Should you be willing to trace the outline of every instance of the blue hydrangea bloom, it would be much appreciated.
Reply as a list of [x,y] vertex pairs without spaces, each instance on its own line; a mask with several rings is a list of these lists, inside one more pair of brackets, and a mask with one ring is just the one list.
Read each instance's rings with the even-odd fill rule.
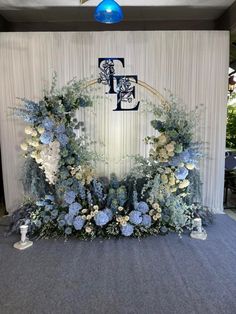
[[91,191],[87,191],[87,201],[90,206],[92,203],[92,196],[90,192]]
[[59,228],[61,228],[65,226],[66,222],[63,220],[59,220],[58,224]]
[[42,124],[45,130],[49,131],[53,131],[52,130],[54,126],[54,121],[53,121],[48,117],[46,117],[42,122]]
[[175,155],[169,163],[170,165],[176,167],[182,162],[181,157],[182,156],[179,156]]
[[77,102],[78,103],[80,107],[86,107],[91,105],[91,103],[89,97],[85,95],[82,95],[78,97]]
[[85,221],[82,217],[78,216],[74,219],[73,225],[76,230],[81,230],[83,227],[85,223]]
[[138,211],[139,211],[144,214],[148,212],[149,210],[149,208],[146,202],[140,201],[142,202],[140,202],[137,204],[135,209]]
[[38,103],[36,103],[30,100],[24,99],[24,105],[26,109],[32,113],[37,113],[39,111],[39,107]]
[[86,193],[85,188],[83,184],[80,183],[82,182],[78,182],[78,193],[81,199],[84,200],[86,197]]
[[122,235],[127,236],[127,237],[132,235],[133,234],[134,228],[131,224],[126,224],[125,226],[121,226],[121,231]]
[[160,229],[160,231],[163,235],[164,234],[168,232],[168,229],[164,226],[163,225]]
[[116,175],[115,174],[111,174],[110,179],[110,184],[113,189],[118,189],[119,187],[119,182]]
[[68,136],[63,133],[59,133],[57,136],[57,138],[60,143],[63,147],[66,146],[69,140]]
[[40,137],[40,139],[41,143],[42,143],[46,145],[50,144],[52,142],[53,138],[53,133],[49,132],[44,132]]
[[129,216],[129,220],[132,224],[136,225],[141,224],[142,220],[141,212],[136,210],[134,210],[130,212]]
[[34,117],[30,115],[26,114],[23,116],[23,118],[26,123],[33,124],[36,122],[37,122],[37,117]]
[[95,216],[94,219],[97,226],[103,226],[109,222],[109,218],[107,214],[103,211],[99,211]]
[[175,174],[176,178],[179,180],[184,180],[187,176],[189,172],[188,171],[185,167],[180,167],[176,169]]
[[40,228],[42,224],[43,223],[39,220],[36,220],[34,223],[37,228]]
[[133,201],[134,203],[138,203],[138,195],[137,191],[134,190],[133,193]]
[[186,151],[183,151],[180,155],[181,158],[184,163],[186,163],[190,162],[190,154],[188,150],[184,150]]
[[58,210],[56,209],[54,209],[51,213],[51,215],[53,218],[57,218],[58,214]]
[[68,204],[72,204],[74,202],[76,195],[74,191],[69,191],[65,193],[64,198],[65,202]]
[[109,208],[105,208],[103,211],[106,213],[109,219],[109,221],[111,221],[113,217],[113,213],[111,209]]
[[64,218],[67,225],[72,225],[73,224],[74,216],[70,214],[66,214]]
[[46,202],[41,200],[40,201],[36,201],[36,203],[35,204],[40,207],[42,207],[46,205]]
[[136,201],[132,204],[134,205],[134,209],[137,210],[137,208],[139,203],[140,202]]
[[54,206],[53,208],[53,205],[51,205],[47,204],[46,206],[45,204],[45,211],[49,211],[53,210]]
[[149,228],[151,226],[152,222],[151,217],[149,215],[145,214],[144,216],[143,214],[142,221],[142,225],[146,227],[147,228]]
[[124,206],[124,205],[127,200],[127,192],[125,187],[123,186],[122,186],[118,188],[117,191],[117,199],[120,206]]
[[69,210],[69,214],[74,215],[78,214],[81,208],[82,208],[81,204],[77,203],[79,202],[75,202],[71,204],[70,203]]
[[24,223],[25,225],[29,225],[31,223],[31,219],[24,219]]
[[151,123],[152,127],[157,130],[159,130],[159,131],[163,129],[163,122],[159,120],[152,120]]
[[46,215],[43,220],[44,220],[44,223],[48,223],[50,221],[50,217]]
[[49,200],[53,202],[54,200],[54,196],[52,195],[45,195],[45,200]]
[[102,183],[100,182],[95,179],[93,181],[93,187],[95,195],[98,197],[99,201],[102,201],[104,197],[103,188]]
[[71,227],[67,227],[65,230],[65,234],[70,235],[72,232],[72,228]]
[[55,128],[55,132],[58,133],[64,133],[65,131],[65,125],[63,124],[61,124]]
[[196,164],[198,160],[199,157],[201,157],[201,153],[198,151],[192,148],[189,148],[188,150],[190,157],[189,159],[189,163]]

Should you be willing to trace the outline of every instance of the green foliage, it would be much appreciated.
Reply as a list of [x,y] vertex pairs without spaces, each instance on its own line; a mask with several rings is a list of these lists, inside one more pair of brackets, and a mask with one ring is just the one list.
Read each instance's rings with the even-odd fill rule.
[[197,169],[193,169],[190,173],[189,171],[189,178],[190,184],[187,189],[186,203],[189,205],[196,203],[201,203],[202,201],[202,184],[199,171]]
[[228,105],[227,110],[227,119],[226,138],[226,146],[227,148],[236,149],[236,106],[234,105]]
[[192,143],[194,136],[194,130],[196,121],[197,113],[197,109],[187,112],[184,107],[180,102],[174,95],[170,93],[169,98],[169,106],[171,107],[166,107],[164,111],[162,108],[151,107],[151,110],[156,118],[156,120],[151,121],[152,126],[160,132],[165,134],[169,136],[172,140],[180,144],[184,147],[189,147],[190,143]]
[[22,173],[22,184],[23,182],[24,191],[26,194],[31,196],[31,198],[38,199],[44,197],[44,195],[49,193],[53,193],[53,187],[50,187],[50,186],[46,180],[45,174],[44,174],[43,170],[41,170],[36,162],[33,158],[28,157],[25,161]]

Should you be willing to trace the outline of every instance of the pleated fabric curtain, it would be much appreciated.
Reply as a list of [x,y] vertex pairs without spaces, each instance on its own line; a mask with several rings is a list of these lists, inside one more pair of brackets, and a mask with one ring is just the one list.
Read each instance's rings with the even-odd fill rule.
[[[167,93],[165,89],[169,90],[181,99],[187,110],[193,110],[197,106],[201,106],[201,114],[199,120],[196,124],[196,139],[204,142],[206,155],[200,165],[203,184],[203,203],[219,213],[223,211],[224,162],[226,117],[228,58],[229,54],[229,33],[222,31],[148,31],[128,32],[77,32],[43,33],[0,33],[0,69],[2,74],[0,80],[0,136],[6,205],[9,213],[13,212],[22,201],[24,196],[21,180],[23,159],[19,146],[24,137],[24,125],[20,120],[13,117],[10,108],[19,104],[17,97],[24,97],[37,100],[43,95],[43,90],[50,88],[53,72],[57,72],[59,88],[75,77],[88,80],[96,79],[99,75],[98,62],[98,57],[120,57],[125,58],[125,68],[117,64],[116,68],[117,74],[138,75],[138,79],[147,83],[166,97]],[[139,112],[116,112],[112,110],[116,107],[116,99],[114,95],[104,95],[107,90],[105,86],[96,85],[90,92],[94,97],[94,108],[82,110],[77,113],[78,117],[85,122],[86,129],[91,138],[97,142],[94,149],[105,157],[106,162],[101,162],[97,165],[98,175],[108,175],[113,172],[121,177],[127,174],[132,164],[132,158],[126,157],[137,154],[148,155],[148,150],[143,141],[146,136],[153,133],[150,123],[151,115],[145,111],[148,102],[158,102],[158,98],[139,85],[136,86],[136,100],[141,102]]]

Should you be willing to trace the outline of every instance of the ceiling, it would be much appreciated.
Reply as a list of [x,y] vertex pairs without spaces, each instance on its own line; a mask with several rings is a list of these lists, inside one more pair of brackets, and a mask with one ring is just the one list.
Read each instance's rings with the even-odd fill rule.
[[222,29],[231,31],[231,66],[236,70],[236,1],[232,0],[115,0],[122,6],[125,18],[123,22],[112,25],[106,25],[95,22],[93,17],[94,9],[101,1],[99,0],[89,0],[82,5],[83,0],[0,0],[0,31],[90,31],[113,30],[211,30]]
[[[123,6],[179,6],[202,7],[219,7],[226,8],[232,4],[235,0],[213,0],[215,1],[209,0],[117,0],[118,3]],[[21,7],[44,7],[67,6],[77,6],[81,5],[81,0],[0,0],[0,8],[7,8],[14,7],[12,8]],[[89,6],[97,6],[102,0],[88,0],[87,2],[82,5]]]
[[[167,20],[214,20],[221,16],[226,9],[235,1],[233,0],[176,0],[118,0],[118,2],[123,8],[125,17],[125,21],[144,21],[156,20],[160,21]],[[0,0],[0,14],[9,22],[18,23],[35,22],[78,21],[93,21],[93,16],[94,6],[98,6],[99,0],[89,0],[83,4],[81,4],[81,0]]]

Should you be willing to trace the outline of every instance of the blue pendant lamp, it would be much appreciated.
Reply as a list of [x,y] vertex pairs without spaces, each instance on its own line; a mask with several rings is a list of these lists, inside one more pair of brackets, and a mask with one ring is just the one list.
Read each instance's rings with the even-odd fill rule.
[[120,22],[123,18],[123,13],[121,8],[117,2],[113,0],[103,0],[96,8],[94,16],[97,21],[102,23],[111,24]]

